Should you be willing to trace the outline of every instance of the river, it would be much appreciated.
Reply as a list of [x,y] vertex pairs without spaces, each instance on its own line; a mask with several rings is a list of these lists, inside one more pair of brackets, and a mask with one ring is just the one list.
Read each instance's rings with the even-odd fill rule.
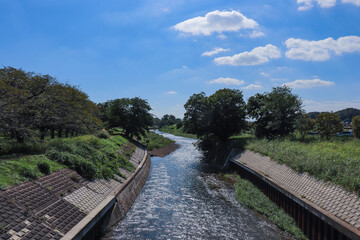
[[152,157],[152,164],[148,179],[139,195],[126,217],[110,230],[103,239],[252,239],[256,240],[283,239],[291,239],[276,227],[261,216],[237,202],[235,198],[235,192],[228,184],[217,179],[211,168],[203,161],[201,155],[194,146],[195,140],[168,134],[163,135],[176,141],[180,146],[177,150],[164,158]]

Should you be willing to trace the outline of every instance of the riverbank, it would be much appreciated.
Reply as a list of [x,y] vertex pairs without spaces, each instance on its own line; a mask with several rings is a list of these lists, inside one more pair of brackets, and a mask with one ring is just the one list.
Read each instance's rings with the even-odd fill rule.
[[175,151],[178,147],[179,149],[179,145],[175,143],[172,143],[168,145],[160,148],[156,148],[150,151],[149,152],[151,156],[162,157],[164,157]]
[[179,136],[193,139],[197,139],[197,136],[193,134],[191,134],[184,132],[184,128],[183,126],[179,128],[178,128],[176,124],[168,126],[166,126],[161,128],[160,131],[163,132],[172,134],[176,136]]
[[134,172],[119,168],[120,175],[116,175],[115,179],[107,180],[102,179],[93,181],[89,181],[72,170],[67,169],[61,170],[47,176],[9,188],[5,191],[0,191],[0,239],[31,239],[35,238],[56,239],[79,239],[83,237],[91,239],[101,234],[110,225],[115,223],[124,217],[139,193],[146,180],[150,167],[151,160],[145,149],[140,146],[138,146],[130,158],[130,162],[135,167]]

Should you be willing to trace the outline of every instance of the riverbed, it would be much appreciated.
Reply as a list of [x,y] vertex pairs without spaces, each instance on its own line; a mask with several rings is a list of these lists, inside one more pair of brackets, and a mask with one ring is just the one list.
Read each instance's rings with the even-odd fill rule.
[[218,179],[212,168],[202,158],[201,154],[193,144],[196,140],[176,136],[169,134],[162,135],[176,141],[180,146],[177,150],[164,158],[152,157],[152,164],[148,179],[135,202],[125,218],[115,226],[111,228],[103,239],[247,239],[266,240],[291,239],[288,235],[281,231],[277,227],[255,212],[236,202],[234,189],[229,184]]

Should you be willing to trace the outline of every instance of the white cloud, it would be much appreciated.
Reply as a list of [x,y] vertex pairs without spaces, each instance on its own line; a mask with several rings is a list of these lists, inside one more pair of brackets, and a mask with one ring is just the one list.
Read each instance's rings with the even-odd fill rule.
[[334,85],[334,82],[321,80],[319,79],[314,79],[310,80],[296,80],[292,82],[288,82],[283,84],[293,89],[304,88],[310,88],[317,87],[330,86]]
[[214,63],[221,65],[245,66],[262,64],[267,62],[272,58],[279,58],[281,57],[281,53],[279,49],[275,46],[269,44],[263,47],[259,47],[255,48],[249,52],[244,52],[231,56],[219,57],[214,59]]
[[227,36],[223,34],[221,34],[216,37],[222,40],[228,39],[227,38]]
[[[311,9],[314,5],[315,1],[321,8],[327,8],[332,7],[336,5],[336,0],[297,0],[297,3],[302,5],[298,7],[298,10],[303,11]],[[350,1],[352,0],[348,0],[346,1]]]
[[289,58],[293,59],[297,59],[307,61],[324,61],[330,59],[332,51],[337,55],[344,53],[360,52],[360,37],[356,36],[344,36],[346,37],[341,37],[336,40],[329,38],[317,41],[308,41],[308,40],[289,38],[291,39],[286,40],[285,45],[289,50],[284,54]]
[[243,89],[248,90],[262,89],[262,86],[261,85],[251,84],[245,87],[243,87]]
[[248,35],[252,38],[257,38],[265,36],[266,35],[262,32],[258,31],[254,31]]
[[258,26],[257,22],[244,16],[244,15],[237,11],[221,11],[217,10],[212,12],[207,13],[204,17],[201,16],[186,20],[175,25],[173,28],[181,32],[193,35],[210,35],[215,32],[219,34],[223,32],[234,31],[238,31],[241,29],[252,29]]
[[260,72],[260,76],[261,75],[264,77],[269,77],[271,75],[264,72]]
[[231,49],[217,48],[212,49],[214,50],[204,52],[202,55],[203,56],[211,56],[217,54],[221,52],[225,52],[230,50]]
[[353,4],[357,6],[360,6],[360,0],[342,0],[342,3],[348,3]]
[[217,79],[215,79],[210,81],[209,84],[217,84],[234,85],[241,85],[245,84],[245,81],[232,78],[225,78],[221,77]]
[[172,95],[177,94],[177,92],[173,91],[168,91],[167,94],[171,94]]

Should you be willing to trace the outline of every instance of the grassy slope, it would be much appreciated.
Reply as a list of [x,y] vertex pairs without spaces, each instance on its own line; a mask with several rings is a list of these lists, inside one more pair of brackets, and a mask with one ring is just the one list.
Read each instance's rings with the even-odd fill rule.
[[140,142],[148,147],[146,148],[151,151],[152,150],[158,148],[164,147],[176,142],[163,136],[155,133],[153,132],[148,132],[146,136],[141,138]]
[[182,127],[178,129],[176,126],[176,124],[174,124],[174,125],[162,127],[160,130],[160,131],[172,134],[178,136],[180,136],[190,138],[197,139],[196,135],[187,133],[185,133],[183,127]]
[[324,180],[329,181],[342,186],[347,190],[354,191],[360,194],[360,140],[351,137],[337,138],[328,141],[310,137],[304,142],[299,140],[289,138],[281,140],[268,140],[264,139],[260,140],[253,138],[247,141],[246,149],[248,149],[268,156],[272,159],[278,162],[289,166],[298,172],[307,172],[311,175]]
[[[3,189],[44,175],[36,165],[40,162],[46,162],[50,168],[50,173],[63,168],[68,168],[76,170],[83,176],[91,179],[96,178],[111,178],[115,174],[122,175],[117,169],[121,167],[133,171],[134,167],[129,161],[130,156],[135,149],[134,145],[130,143],[124,138],[120,136],[116,136],[106,139],[96,137],[92,135],[79,136],[81,137],[54,139],[44,144],[39,148],[46,149],[43,154],[27,155],[18,157],[15,153],[8,155],[2,155],[0,159],[0,188]],[[10,146],[6,145],[3,138],[2,146],[10,149],[13,144],[10,140]],[[31,147],[27,147],[30,153]],[[34,147],[38,150],[38,145]]]
[[295,221],[274,203],[257,188],[250,182],[235,175],[231,175],[225,174],[224,177],[229,180],[235,181],[235,185],[236,195],[237,200],[246,206],[264,215],[274,223],[278,227],[288,233],[292,235],[297,239],[306,239],[306,238],[300,229],[296,225]]

